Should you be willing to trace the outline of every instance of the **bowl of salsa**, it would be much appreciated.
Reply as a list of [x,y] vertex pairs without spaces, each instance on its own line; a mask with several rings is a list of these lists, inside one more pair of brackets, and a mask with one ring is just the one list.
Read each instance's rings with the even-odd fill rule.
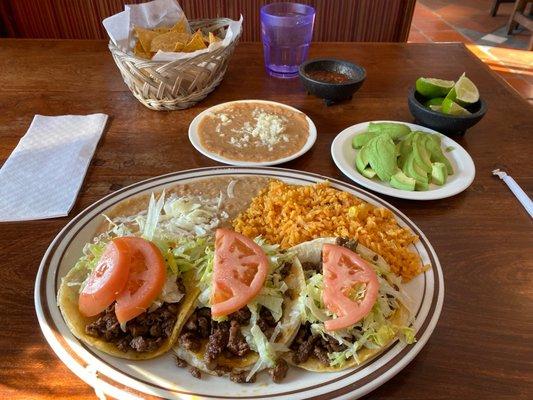
[[299,68],[299,77],[308,93],[316,96],[324,100],[327,106],[331,105],[335,103],[351,99],[353,95],[362,85],[366,77],[366,72],[364,68],[356,64],[347,61],[334,59],[315,59],[304,62]]

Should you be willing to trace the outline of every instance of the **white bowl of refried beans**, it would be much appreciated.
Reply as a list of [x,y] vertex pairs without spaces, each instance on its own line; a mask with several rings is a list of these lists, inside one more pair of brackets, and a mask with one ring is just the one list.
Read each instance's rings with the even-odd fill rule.
[[243,100],[224,103],[207,109],[194,118],[189,127],[189,138],[194,147],[202,154],[218,162],[238,166],[263,166],[280,164],[296,158],[308,151],[314,144],[317,134],[315,125],[309,117],[297,109],[281,103],[261,100]]

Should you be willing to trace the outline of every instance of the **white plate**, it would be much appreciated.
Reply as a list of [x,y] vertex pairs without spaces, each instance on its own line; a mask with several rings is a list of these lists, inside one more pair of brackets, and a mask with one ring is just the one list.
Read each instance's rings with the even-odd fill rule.
[[287,162],[301,156],[309,150],[314,145],[317,135],[317,131],[313,122],[308,116],[304,114],[308,123],[309,129],[309,134],[306,142],[302,148],[297,152],[289,156],[270,161],[260,162],[233,160],[212,152],[203,147],[198,136],[198,126],[200,122],[206,115],[220,110],[232,104],[245,103],[255,103],[266,104],[281,107],[294,112],[302,112],[295,108],[281,103],[271,101],[259,100],[240,100],[220,104],[205,110],[195,117],[189,126],[189,139],[192,145],[202,154],[211,159],[221,163],[236,166],[269,166],[276,165]]
[[365,132],[370,122],[361,123],[348,127],[336,136],[331,147],[331,155],[336,165],[348,178],[361,185],[376,192],[398,198],[416,200],[435,200],[453,196],[465,190],[473,182],[475,175],[475,166],[473,160],[463,147],[448,137],[428,128],[419,125],[397,121],[371,121],[375,122],[392,122],[405,124],[412,130],[417,130],[432,133],[441,136],[443,147],[453,147],[452,151],[445,153],[453,167],[455,173],[449,176],[445,185],[441,186],[430,184],[430,189],[426,191],[409,191],[393,188],[388,183],[375,179],[369,179],[360,174],[355,167],[355,157],[358,150],[352,148],[352,138]]
[[[390,379],[407,365],[425,345],[435,327],[441,311],[444,293],[443,275],[439,261],[429,241],[416,225],[398,210],[376,196],[346,183],[311,173],[273,168],[243,168],[223,167],[219,168],[207,168],[178,172],[140,182],[113,193],[90,206],[75,217],[55,238],[48,249],[40,265],[35,284],[35,307],[41,329],[46,339],[61,360],[78,376],[99,391],[115,398],[125,399],[152,395],[168,398],[186,398],[259,399],[305,399],[315,396],[325,399],[334,398],[354,398],[362,396]],[[390,209],[401,226],[408,227],[421,239],[412,249],[420,255],[422,263],[431,265],[428,271],[418,276],[406,285],[406,290],[412,300],[412,305],[417,342],[410,346],[396,341],[379,355],[358,367],[335,373],[314,373],[291,367],[283,384],[273,384],[267,373],[260,374],[256,383],[246,385],[234,383],[222,377],[204,376],[199,380],[191,377],[187,370],[178,368],[175,364],[171,352],[153,360],[135,361],[115,358],[93,349],[75,338],[68,328],[57,306],[56,295],[60,282],[81,254],[83,245],[93,237],[98,226],[103,220],[101,214],[121,201],[136,195],[162,189],[175,184],[192,183],[196,180],[227,175],[258,175],[279,179],[292,184],[311,184],[328,179],[333,187],[351,193],[372,204]]]

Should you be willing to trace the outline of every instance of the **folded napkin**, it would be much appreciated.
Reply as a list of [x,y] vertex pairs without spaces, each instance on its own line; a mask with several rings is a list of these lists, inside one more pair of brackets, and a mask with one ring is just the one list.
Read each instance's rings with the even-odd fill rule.
[[55,117],[36,115],[27,131],[0,170],[0,222],[32,220],[66,216],[73,206],[87,170],[88,166],[105,126],[108,116],[104,114],[94,114],[86,116],[76,115],[55,116]]

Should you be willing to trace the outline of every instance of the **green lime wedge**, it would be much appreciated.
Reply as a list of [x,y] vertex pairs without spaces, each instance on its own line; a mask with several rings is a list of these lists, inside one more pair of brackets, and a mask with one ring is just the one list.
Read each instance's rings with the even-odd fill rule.
[[442,97],[446,96],[450,90],[454,87],[454,82],[440,79],[430,78],[424,78],[422,77],[417,79],[416,84],[415,84],[417,92],[426,97],[432,99],[430,98]]
[[452,88],[446,96],[445,99],[450,99],[450,100],[455,102],[455,101],[457,97],[456,93],[455,88]]
[[426,101],[425,106],[431,108],[432,104],[434,106],[441,106],[444,99],[443,97],[436,97],[438,98],[433,98]]
[[456,95],[456,102],[464,106],[476,103],[479,99],[479,92],[477,88],[473,82],[463,74],[454,86],[454,90]]
[[440,105],[429,105],[429,108],[434,111],[441,112],[442,112],[442,106]]
[[447,98],[443,101],[441,111],[446,114],[459,116],[463,115],[471,115],[471,113],[467,110],[456,103],[452,100],[448,98]]

